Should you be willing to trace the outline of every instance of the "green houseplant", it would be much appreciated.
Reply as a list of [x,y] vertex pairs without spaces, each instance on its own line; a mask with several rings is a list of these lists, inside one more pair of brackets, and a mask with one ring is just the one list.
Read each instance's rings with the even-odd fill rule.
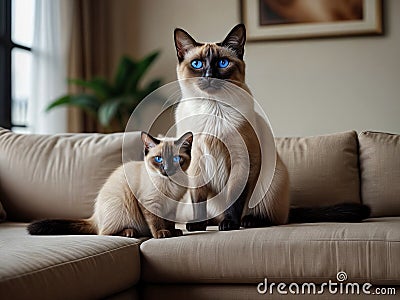
[[73,79],[69,79],[69,83],[85,88],[85,92],[77,94],[67,94],[55,100],[47,107],[46,112],[60,106],[75,106],[82,109],[92,116],[107,131],[123,131],[126,123],[133,111],[143,98],[160,86],[162,82],[159,78],[151,81],[145,85],[141,85],[141,79],[160,53],[156,51],[140,60],[136,61],[126,56],[122,57],[118,65],[116,73],[112,82],[108,82],[105,78],[94,78],[89,80]]

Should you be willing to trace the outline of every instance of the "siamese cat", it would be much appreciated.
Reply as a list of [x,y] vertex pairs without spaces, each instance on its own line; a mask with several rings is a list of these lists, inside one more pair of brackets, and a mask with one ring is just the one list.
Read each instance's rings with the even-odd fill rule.
[[95,202],[94,213],[89,219],[77,220],[42,220],[31,223],[28,227],[28,232],[33,235],[95,234],[100,235],[116,235],[128,237],[134,237],[151,236],[155,238],[165,238],[183,235],[182,231],[175,228],[175,223],[158,216],[163,215],[169,215],[172,220],[175,216],[177,205],[171,205],[167,198],[179,201],[187,190],[187,176],[185,172],[191,163],[191,149],[194,135],[190,132],[185,133],[178,139],[167,139],[159,140],[142,131],[141,136],[144,146],[145,154],[144,161],[131,161],[116,169],[107,180],[99,192]]
[[[219,230],[233,230],[241,227],[258,227],[285,224],[289,222],[350,221],[359,221],[369,215],[369,207],[357,204],[345,204],[332,207],[295,209],[290,210],[289,193],[289,177],[286,167],[277,153],[271,154],[276,156],[276,165],[271,185],[262,200],[254,207],[250,208],[248,204],[260,174],[261,158],[260,142],[253,128],[248,120],[255,120],[261,117],[254,111],[254,103],[242,102],[240,111],[246,110],[246,117],[233,107],[213,100],[212,94],[223,87],[220,81],[228,81],[251,94],[245,80],[244,44],[247,38],[244,24],[238,24],[228,34],[222,42],[214,43],[199,43],[181,28],[174,29],[174,39],[178,61],[177,68],[177,75],[181,89],[182,99],[177,105],[175,117],[178,134],[191,130],[196,136],[192,149],[192,163],[187,172],[194,180],[211,168],[202,157],[211,155],[216,165],[212,178],[206,183],[193,182],[190,192],[191,200],[195,205],[193,222],[187,223],[186,228],[190,231],[206,229],[207,223],[206,218],[216,209],[206,201],[224,190],[225,203],[228,208],[216,218],[219,226]],[[248,175],[244,189],[238,192],[239,180]],[[228,140],[231,149],[227,149],[222,140]],[[247,149],[236,147],[242,140]],[[182,101],[191,98],[197,101]],[[203,116],[192,122],[199,115]],[[248,162],[243,158],[248,155]]]

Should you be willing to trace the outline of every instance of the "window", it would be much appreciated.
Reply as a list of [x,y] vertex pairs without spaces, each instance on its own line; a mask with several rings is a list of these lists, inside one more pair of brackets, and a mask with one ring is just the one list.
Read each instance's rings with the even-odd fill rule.
[[32,72],[32,54],[31,49],[33,42],[34,14],[35,0],[0,0],[0,105],[0,126],[18,131],[29,131],[28,116],[28,109],[30,102],[30,96]]

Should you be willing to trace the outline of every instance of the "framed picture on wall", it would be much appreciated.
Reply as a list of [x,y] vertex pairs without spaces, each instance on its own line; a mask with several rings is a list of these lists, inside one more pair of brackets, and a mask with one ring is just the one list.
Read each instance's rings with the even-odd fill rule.
[[353,35],[382,34],[382,0],[241,0],[241,10],[242,22],[246,25],[247,31],[247,39],[251,41],[297,39]]

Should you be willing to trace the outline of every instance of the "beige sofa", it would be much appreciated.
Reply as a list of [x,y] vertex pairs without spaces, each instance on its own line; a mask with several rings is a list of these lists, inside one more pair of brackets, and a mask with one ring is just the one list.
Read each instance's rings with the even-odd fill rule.
[[[371,218],[361,223],[332,223],[298,224],[225,232],[218,232],[214,227],[205,232],[186,233],[181,237],[160,240],[152,239],[133,239],[110,236],[29,236],[26,230],[27,221],[44,218],[84,218],[91,215],[96,194],[107,177],[121,162],[123,134],[88,134],[45,136],[36,135],[20,135],[0,128],[0,202],[8,216],[0,226],[0,299],[96,299],[117,294],[116,299],[133,298],[159,299],[160,292],[163,298],[192,299],[250,299],[259,297],[256,286],[267,278],[269,282],[298,283],[311,282],[317,284],[336,280],[337,272],[347,272],[347,282],[370,283],[374,285],[400,285],[400,136],[383,133],[365,132],[358,135],[353,131],[316,137],[276,139],[277,149],[289,169],[291,180],[291,201],[294,206],[334,204],[344,202],[365,203],[371,207]],[[131,150],[127,159],[138,160],[142,159],[138,133],[129,133],[123,142]],[[4,216],[0,205],[0,218]]]

